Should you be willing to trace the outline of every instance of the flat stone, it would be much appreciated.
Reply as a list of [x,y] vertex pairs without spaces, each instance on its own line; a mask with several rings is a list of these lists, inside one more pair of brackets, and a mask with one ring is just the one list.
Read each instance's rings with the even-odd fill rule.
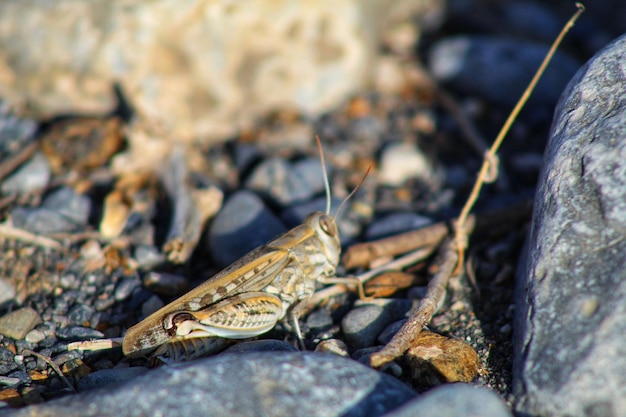
[[296,415],[334,417],[381,416],[419,395],[396,379],[362,365],[352,360],[333,355],[312,353],[260,352],[243,354],[227,354],[192,362],[158,368],[121,384],[88,391],[6,413],[6,417],[25,416],[79,416],[83,417],[96,416],[107,417],[169,415],[174,412],[178,417],[197,416],[201,409],[215,417],[262,416],[284,417]]
[[520,269],[517,280],[514,337],[514,393],[517,399],[516,411],[521,415],[580,416],[606,416],[623,414],[626,409],[626,354],[623,336],[626,332],[626,270],[623,265],[626,247],[626,129],[626,36],[622,36],[590,60],[570,82],[557,107],[542,174],[539,179],[525,268]]
[[418,398],[411,401],[400,408],[384,415],[384,417],[474,417],[478,416],[485,417],[512,417],[512,414],[503,401],[497,394],[490,390],[485,388],[468,384],[459,383],[445,385],[429,390]]
[[10,337],[17,340],[23,339],[29,331],[33,329],[36,326],[42,323],[42,319],[36,311],[30,307],[25,307],[9,313],[1,317],[0,318],[0,334]]

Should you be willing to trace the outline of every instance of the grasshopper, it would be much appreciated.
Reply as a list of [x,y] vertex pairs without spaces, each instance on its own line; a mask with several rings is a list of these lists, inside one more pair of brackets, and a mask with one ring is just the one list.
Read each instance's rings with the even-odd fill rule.
[[[299,341],[303,340],[298,321],[300,310],[315,291],[316,282],[357,284],[359,293],[363,298],[363,291],[358,280],[347,278],[333,278],[340,258],[341,246],[336,220],[330,213],[330,190],[320,141],[316,137],[324,176],[327,201],[326,212],[315,212],[307,216],[303,223],[266,244],[252,251],[194,289],[157,311],[127,330],[122,343],[123,353],[129,357],[140,357],[158,348],[156,355],[175,359],[203,352],[221,344],[214,338],[233,339],[243,339],[258,336],[270,330],[280,321],[289,317]],[[368,174],[368,170],[361,182],[342,203],[337,211],[339,213],[344,204],[356,191]]]

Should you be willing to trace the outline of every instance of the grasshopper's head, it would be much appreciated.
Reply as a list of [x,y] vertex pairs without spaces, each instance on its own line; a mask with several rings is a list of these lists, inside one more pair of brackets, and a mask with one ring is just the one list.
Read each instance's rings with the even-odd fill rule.
[[328,263],[332,265],[332,270],[338,265],[341,252],[341,245],[338,228],[335,218],[332,216],[323,212],[314,212],[307,216],[303,223],[313,230],[317,238],[321,244],[321,249]]

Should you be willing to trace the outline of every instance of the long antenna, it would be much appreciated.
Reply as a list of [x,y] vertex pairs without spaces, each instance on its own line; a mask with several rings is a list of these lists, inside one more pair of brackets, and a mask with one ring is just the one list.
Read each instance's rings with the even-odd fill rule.
[[325,163],[323,151],[321,142],[317,134],[315,137],[319,152],[322,169],[326,196],[326,214],[330,214],[331,204],[331,193],[328,176]]
[[358,190],[364,182],[367,177],[369,174],[374,164],[370,164],[367,169],[367,170],[359,182],[356,186],[341,203],[335,214],[335,219],[338,220],[341,211],[344,207],[347,202]]

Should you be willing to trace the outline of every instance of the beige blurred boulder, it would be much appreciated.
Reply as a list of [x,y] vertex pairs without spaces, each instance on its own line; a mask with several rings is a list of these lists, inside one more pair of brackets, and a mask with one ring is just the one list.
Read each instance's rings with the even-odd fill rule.
[[246,1],[206,0],[175,1],[105,0],[78,1],[74,0],[3,0],[0,4],[0,96],[43,117],[66,112],[103,113],[116,106],[112,84],[117,83],[141,116],[177,140],[205,140],[222,138],[251,123],[255,118],[272,110],[291,108],[310,114],[327,110],[370,81],[376,52],[385,26],[401,18],[436,8],[443,0],[327,0],[250,0]]

